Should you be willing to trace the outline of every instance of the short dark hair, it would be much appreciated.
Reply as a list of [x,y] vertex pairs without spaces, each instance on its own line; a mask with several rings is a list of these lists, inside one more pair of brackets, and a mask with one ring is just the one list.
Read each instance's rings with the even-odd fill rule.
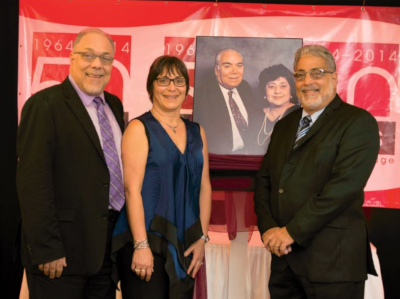
[[184,62],[178,58],[174,56],[163,55],[155,59],[150,68],[149,73],[147,79],[147,91],[149,95],[150,101],[153,102],[153,83],[159,75],[166,71],[167,71],[167,74],[177,74],[184,77],[186,82],[186,95],[188,94],[189,88],[189,79],[188,72],[186,66]]
[[[291,97],[290,102],[295,104],[299,103],[298,102],[293,74],[289,69],[282,64],[277,64],[279,65],[274,65],[266,68],[260,73],[259,78],[259,84],[258,89],[261,99],[263,99],[265,95],[265,88],[269,82],[274,81],[280,77],[284,78],[288,81],[290,88]],[[270,103],[267,101],[267,106]]]

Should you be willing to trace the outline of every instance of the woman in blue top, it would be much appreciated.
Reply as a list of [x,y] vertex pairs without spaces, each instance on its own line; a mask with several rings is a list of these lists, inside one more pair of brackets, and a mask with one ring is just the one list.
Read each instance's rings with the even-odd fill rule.
[[124,132],[122,143],[122,156],[126,197],[126,207],[122,210],[115,229],[113,247],[117,254],[118,271],[121,282],[122,295],[124,299],[141,298],[173,299],[193,298],[194,277],[202,265],[211,210],[211,188],[210,184],[207,145],[204,130],[200,125],[180,117],[180,109],[189,89],[189,76],[185,65],[178,57],[162,56],[155,60],[150,68],[147,81],[147,90],[153,105],[150,111],[131,121]]

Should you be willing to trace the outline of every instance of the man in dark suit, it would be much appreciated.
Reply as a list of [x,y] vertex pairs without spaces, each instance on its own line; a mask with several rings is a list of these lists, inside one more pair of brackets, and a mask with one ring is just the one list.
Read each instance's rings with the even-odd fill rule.
[[17,144],[19,161],[17,171],[17,185],[22,217],[22,261],[26,269],[30,298],[66,298],[115,298],[115,287],[111,280],[111,262],[110,258],[111,238],[115,220],[124,201],[120,156],[120,144],[123,127],[123,108],[119,99],[103,90],[109,81],[115,52],[114,43],[111,37],[97,28],[89,28],[80,32],[75,40],[70,58],[70,73],[63,83],[38,92],[27,101],[22,111]]
[[193,120],[201,124],[204,128],[207,134],[208,145],[210,153],[219,154],[246,154],[251,153],[252,148],[251,143],[256,140],[254,135],[249,128],[254,114],[254,106],[251,88],[247,82],[243,80],[244,66],[242,54],[232,49],[225,49],[218,53],[215,60],[214,77],[195,90]]
[[258,217],[258,225],[264,245],[272,254],[271,274],[269,288],[272,299],[310,298],[321,299],[362,299],[367,273],[376,274],[373,264],[362,207],[364,199],[364,188],[376,162],[379,149],[379,134],[376,120],[366,111],[343,102],[336,93],[337,77],[335,61],[330,52],[324,47],[315,45],[301,47],[296,53],[294,66],[297,94],[303,108],[293,112],[276,124],[269,147],[256,180],[255,203],[255,210]]

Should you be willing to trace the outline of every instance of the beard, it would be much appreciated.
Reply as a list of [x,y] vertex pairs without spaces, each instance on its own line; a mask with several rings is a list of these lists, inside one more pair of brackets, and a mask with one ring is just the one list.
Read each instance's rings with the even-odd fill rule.
[[312,91],[316,92],[320,92],[321,88],[315,84],[302,87],[297,93],[299,101],[303,108],[306,108],[306,110],[313,111],[318,111],[328,105],[326,104],[324,105],[325,102],[330,102],[334,97],[336,93],[332,80],[330,80],[329,83],[329,89],[327,93],[323,95],[319,94],[317,97],[304,95],[303,92]]
[[83,84],[84,92],[89,95],[96,96],[100,95],[103,92],[106,85],[108,81],[107,82],[103,82],[98,84],[93,84],[89,82],[84,82]]

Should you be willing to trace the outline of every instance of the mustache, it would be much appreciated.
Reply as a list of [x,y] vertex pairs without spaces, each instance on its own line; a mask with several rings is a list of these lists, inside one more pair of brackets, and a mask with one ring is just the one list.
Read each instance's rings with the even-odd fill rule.
[[319,87],[315,85],[308,85],[310,86],[305,86],[301,88],[301,91],[304,92],[311,91],[315,91],[319,90]]

